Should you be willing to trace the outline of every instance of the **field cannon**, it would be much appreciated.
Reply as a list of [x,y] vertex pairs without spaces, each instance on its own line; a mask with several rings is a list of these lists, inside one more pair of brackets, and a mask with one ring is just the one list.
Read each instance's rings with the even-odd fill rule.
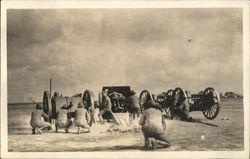
[[69,110],[72,116],[74,117],[74,112],[77,108],[78,103],[81,102],[87,107],[94,106],[94,96],[93,92],[89,90],[85,90],[83,94],[82,93],[76,94],[70,97],[61,95],[57,92],[56,91],[52,97],[50,97],[50,93],[48,91],[44,91],[43,98],[43,110],[49,117],[50,123],[51,121],[51,119],[55,119],[57,114],[57,113],[64,104],[68,105],[72,104],[70,109]]
[[[102,92],[107,92],[107,93],[110,98],[112,105],[112,112],[115,113],[126,113],[127,111],[126,99],[129,95],[131,90],[129,86],[107,86],[102,88]],[[100,91],[99,96],[99,104],[101,107],[102,103],[102,94]]]
[[[103,87],[101,92],[99,94],[99,98],[98,103],[99,101],[99,106],[100,110],[104,109],[102,107],[103,97],[102,93],[103,92],[106,92],[110,98],[111,102],[111,109],[113,114],[118,122],[123,125],[129,124],[129,120],[128,107],[126,100],[130,95],[131,91],[131,90],[130,86],[105,86],[107,87]],[[112,114],[109,112],[105,112],[102,116],[103,118],[108,120],[113,118]]]
[[146,108],[144,108],[143,104],[149,100],[153,100],[154,101],[160,105],[161,109],[165,110],[166,114],[170,115],[171,117],[171,114],[175,108],[175,99],[176,95],[184,97],[188,102],[190,106],[189,108],[189,112],[196,111],[201,111],[206,118],[210,120],[216,118],[220,110],[220,98],[218,92],[213,88],[209,87],[207,88],[203,91],[196,94],[192,94],[188,91],[183,91],[183,89],[179,88],[179,87],[173,90],[171,89],[166,92],[162,92],[162,93],[155,96],[156,95],[151,95],[147,90],[143,90],[139,96],[141,109],[142,111]]

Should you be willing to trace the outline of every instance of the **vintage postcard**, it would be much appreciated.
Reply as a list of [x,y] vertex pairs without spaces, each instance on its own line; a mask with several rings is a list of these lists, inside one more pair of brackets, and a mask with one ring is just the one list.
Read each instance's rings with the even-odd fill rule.
[[72,2],[67,1],[2,1],[1,6],[1,158],[249,158],[249,18],[249,7],[247,2],[227,1],[216,2],[192,1],[79,1]]

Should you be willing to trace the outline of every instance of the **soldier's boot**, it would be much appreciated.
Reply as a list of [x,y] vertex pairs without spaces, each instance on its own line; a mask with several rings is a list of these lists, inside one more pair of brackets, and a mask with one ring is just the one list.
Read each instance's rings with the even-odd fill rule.
[[35,129],[36,128],[32,128],[32,134],[36,134]]
[[37,126],[35,131],[40,134],[42,134],[42,130],[39,128]]
[[166,148],[171,146],[171,143],[168,141],[161,141],[157,140],[157,144],[161,145],[162,147]]
[[156,150],[156,140],[154,138],[150,138],[149,141],[151,143],[151,147],[149,147],[153,150]]
[[55,125],[55,130],[56,134],[58,131],[58,127],[59,126]]
[[90,133],[90,129],[88,128],[83,129],[84,131],[84,133]]
[[48,128],[48,132],[50,130],[52,130],[52,126],[49,126]]
[[78,127],[78,134],[82,133],[81,132],[81,129],[79,125]]
[[145,149],[150,149],[151,146],[150,145],[149,138],[145,138]]
[[65,132],[68,133],[69,133],[69,132],[68,128],[65,128]]

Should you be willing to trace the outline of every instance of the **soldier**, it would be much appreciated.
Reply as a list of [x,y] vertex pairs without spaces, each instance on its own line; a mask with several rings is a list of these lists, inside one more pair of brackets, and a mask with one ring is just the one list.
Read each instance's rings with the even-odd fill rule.
[[130,121],[132,121],[132,118],[134,120],[138,118],[139,118],[140,112],[139,98],[135,95],[137,93],[132,90],[129,95],[130,95],[126,100],[127,105],[128,103],[128,110],[130,114]]
[[79,102],[78,107],[75,111],[75,114],[74,123],[78,128],[78,134],[80,134],[81,130],[82,127],[84,131],[84,133],[89,133],[90,131],[90,126],[89,128],[90,122],[90,118],[89,114],[83,106],[81,102]]
[[112,100],[111,99],[112,104],[115,108],[119,108],[120,107],[119,102],[118,93],[117,92],[113,92],[109,94],[109,96]]
[[58,112],[57,115],[55,122],[55,126],[56,128],[55,132],[58,132],[58,128],[64,128],[66,133],[69,133],[68,128],[69,130],[69,127],[73,125],[73,123],[71,119],[70,113],[69,111],[70,105],[68,106],[67,107],[65,103]]
[[147,149],[151,148],[156,149],[156,144],[158,144],[164,147],[168,147],[170,146],[170,142],[168,140],[166,132],[165,133],[166,125],[165,120],[163,116],[162,115],[161,110],[158,109],[159,106],[154,102],[151,100],[144,105],[144,108],[147,110],[144,110],[139,122],[139,123],[142,127],[142,131],[144,136],[145,142],[145,148]]
[[189,110],[190,104],[189,106],[188,100],[184,93],[182,92],[178,92],[174,94],[173,104],[172,113],[173,111],[171,118],[173,119],[175,117],[180,118],[180,120],[187,121],[192,121],[190,122],[194,121],[191,116],[190,118],[189,115]]
[[32,134],[36,134],[37,131],[38,133],[42,134],[42,130],[47,128],[50,129],[51,129],[51,124],[47,122],[45,122],[43,118],[48,119],[49,119],[48,115],[44,113],[43,109],[42,111],[42,106],[39,104],[36,105],[36,110],[34,110],[31,114],[31,119],[30,124],[32,127]]
[[111,101],[107,94],[109,94],[105,91],[103,92],[102,93],[103,97],[102,102],[102,108],[103,108],[99,113],[98,115],[101,122],[103,123],[103,120],[102,115],[106,112],[110,112],[114,120],[117,124],[119,123],[116,119],[113,113],[112,112],[112,106]]

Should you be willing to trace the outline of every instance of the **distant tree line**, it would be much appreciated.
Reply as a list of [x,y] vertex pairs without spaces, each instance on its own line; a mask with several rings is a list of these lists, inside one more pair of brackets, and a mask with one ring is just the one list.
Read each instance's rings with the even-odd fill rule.
[[223,98],[243,98],[243,95],[238,94],[233,92],[226,92],[223,94],[224,93],[220,93],[220,97]]

